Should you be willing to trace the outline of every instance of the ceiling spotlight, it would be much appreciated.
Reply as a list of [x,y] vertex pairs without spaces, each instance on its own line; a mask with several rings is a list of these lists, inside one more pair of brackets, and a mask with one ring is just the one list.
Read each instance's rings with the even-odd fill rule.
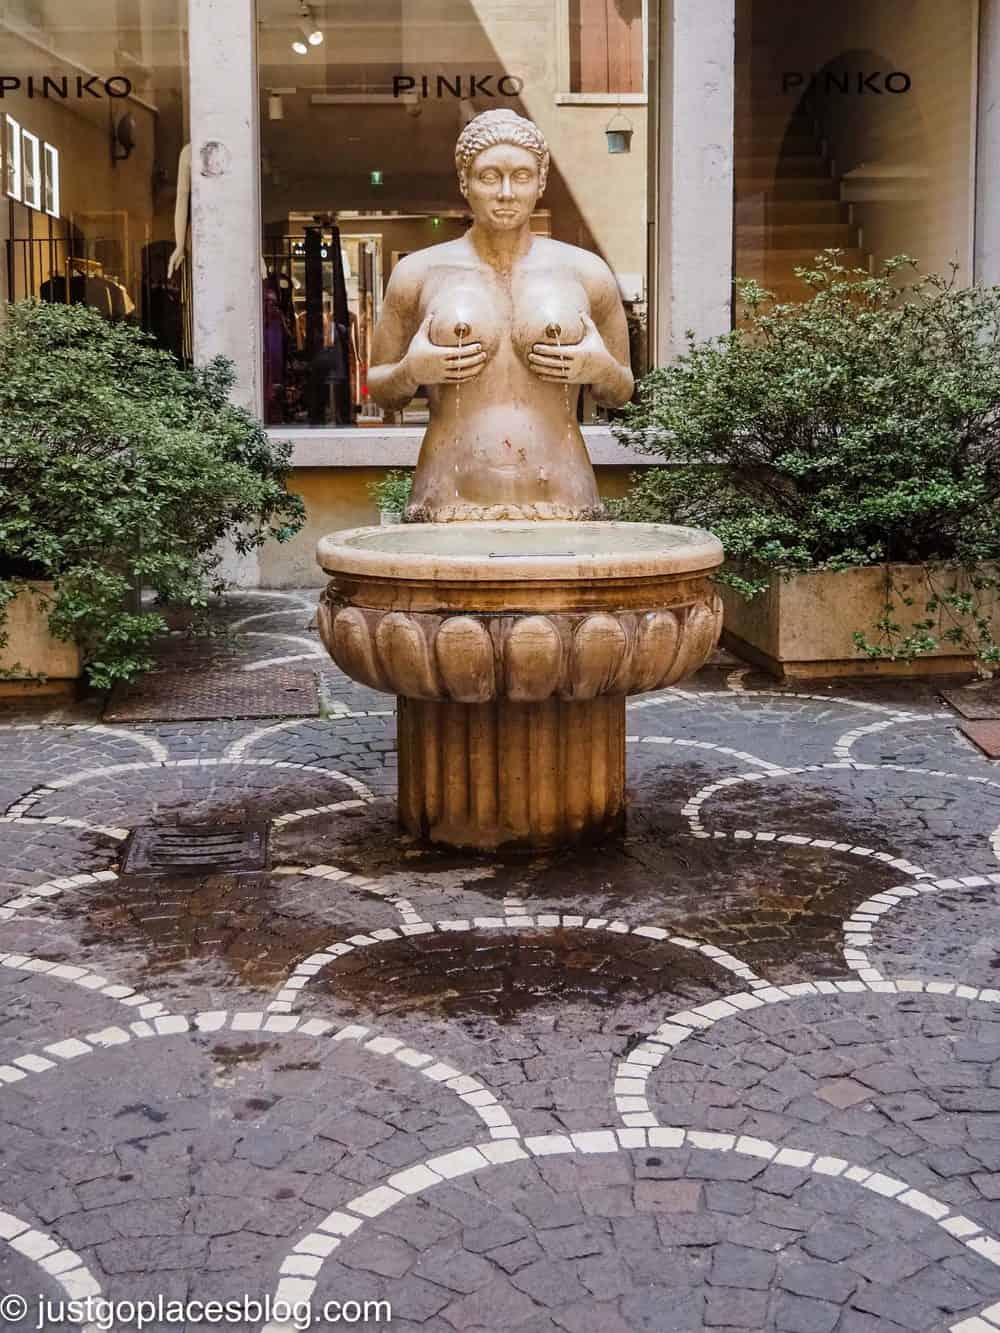
[[295,39],[292,44],[293,50],[298,54],[308,54],[308,47],[315,47],[321,45],[324,41],[324,34],[317,23],[313,9],[307,0],[300,0],[299,7],[299,22],[298,27],[302,39]]

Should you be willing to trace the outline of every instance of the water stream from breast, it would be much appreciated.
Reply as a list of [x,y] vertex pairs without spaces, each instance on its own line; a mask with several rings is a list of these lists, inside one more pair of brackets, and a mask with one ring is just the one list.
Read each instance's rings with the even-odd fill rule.
[[[455,386],[455,444],[461,444],[461,380],[457,380]],[[461,364],[461,349],[471,330],[465,320],[460,320],[455,326],[455,335],[459,341],[459,360]],[[459,488],[456,483],[455,492],[455,500],[459,499]],[[459,471],[459,465],[455,463],[455,472]]]
[[[456,384],[455,407],[455,438],[456,444],[460,444],[461,437],[460,424],[461,398],[461,380],[457,380]],[[457,346],[459,361],[461,358],[464,340],[470,333],[470,327],[465,321],[458,321],[454,327],[454,332],[458,340]],[[454,485],[454,497],[458,500],[459,494],[457,484]],[[457,474],[458,466],[456,462],[453,469]]]
[[[563,387],[567,429],[567,444],[572,446],[572,415],[570,399],[570,386],[568,380],[563,380]],[[561,326],[557,323],[550,323],[546,329],[546,335],[555,341],[561,360]]]

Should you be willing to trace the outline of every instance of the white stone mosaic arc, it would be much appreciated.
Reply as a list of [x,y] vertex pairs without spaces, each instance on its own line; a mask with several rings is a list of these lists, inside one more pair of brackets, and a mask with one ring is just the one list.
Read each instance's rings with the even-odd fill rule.
[[314,640],[302,635],[284,632],[254,630],[245,632],[247,637],[254,637],[285,640],[296,644],[309,650],[308,655],[320,657],[326,656],[321,644],[318,639]]
[[140,746],[148,751],[157,759],[161,761],[168,757],[168,750],[158,738],[147,736],[139,730],[114,728],[108,725],[95,723],[71,723],[56,725],[45,723],[0,723],[0,731],[43,731],[47,733],[74,732],[85,732],[89,735],[100,734],[112,736],[117,741],[122,741]]
[[883,732],[905,721],[910,722],[919,720],[917,715],[903,715],[899,717],[885,719],[852,729],[844,733],[835,740],[833,747],[833,754],[836,759],[850,760],[853,756],[851,752],[854,744],[866,737]]
[[781,766],[746,752],[715,743],[668,736],[652,735],[645,736],[629,735],[625,738],[627,743],[640,744],[671,745],[682,748],[691,748],[713,752],[733,758],[745,763],[749,763],[776,774],[784,774],[787,770]]
[[9,816],[21,816],[47,796],[93,779],[124,773],[163,769],[226,767],[267,767],[315,774],[341,782],[365,801],[374,802],[377,798],[363,782],[338,770],[284,760],[262,759],[189,758],[180,760],[165,760],[159,763],[143,762],[99,766],[82,770],[34,788],[16,800],[4,813]]
[[737,829],[733,830],[696,833],[696,837],[715,840],[754,841],[761,843],[775,843],[803,847],[809,847],[879,861],[903,873],[918,879],[931,877],[931,873],[914,863],[887,852],[879,852],[872,848],[825,838],[815,838],[804,835],[777,831]]
[[0,968],[22,972],[32,976],[68,983],[89,991],[98,993],[136,1011],[141,1019],[170,1015],[170,1011],[161,1003],[127,985],[116,983],[96,971],[76,965],[49,960],[36,955],[0,952]]
[[520,914],[511,905],[515,900],[505,899],[505,915],[404,924],[396,928],[389,927],[355,935],[315,952],[297,966],[283,982],[268,1008],[271,1012],[292,1013],[302,997],[302,991],[321,970],[357,949],[372,948],[389,941],[430,933],[466,932],[472,930],[571,929],[601,930],[617,935],[628,935],[665,942],[703,955],[716,965],[738,976],[752,987],[768,987],[770,983],[756,975],[749,966],[723,949],[682,936],[671,935],[665,928],[642,924],[634,926],[623,920],[558,913]]
[[312,661],[323,658],[323,654],[314,652],[278,656],[245,664],[240,668],[244,672],[255,672],[300,661]]
[[780,700],[808,701],[822,703],[829,709],[833,707],[866,710],[889,716],[895,721],[926,721],[946,719],[953,719],[953,713],[941,711],[927,714],[911,713],[871,701],[828,696],[805,692],[767,689],[713,690],[693,691],[671,686],[666,690],[646,695],[626,703],[629,709],[638,709],[653,706],[678,699],[696,703],[703,699],[731,697],[734,693],[746,698],[764,698]]
[[338,701],[333,701],[332,707],[333,711],[332,715],[322,719],[311,717],[289,719],[276,723],[271,723],[260,727],[232,742],[224,751],[223,759],[228,762],[241,760],[248,749],[271,736],[309,726],[315,727],[318,721],[334,724],[339,720],[351,718],[394,716],[394,710],[351,710]]
[[100,870],[56,878],[26,890],[0,905],[0,923],[15,919],[18,910],[33,908],[66,890],[118,881],[118,873],[110,870]]
[[[326,815],[341,812],[345,810],[362,808],[376,798],[359,797],[355,799],[345,800],[318,807],[307,807],[278,816],[274,817],[270,822],[273,829],[277,830],[289,824],[301,821],[319,815]],[[241,761],[248,764],[254,761]]]
[[315,602],[311,602],[300,594],[276,589],[254,589],[241,587],[238,591],[239,598],[253,598],[265,600],[274,600],[291,602],[295,606],[313,615],[316,611],[317,607]]
[[[68,1300],[84,1300],[88,1297],[97,1298],[103,1293],[100,1284],[78,1254],[63,1246],[47,1232],[0,1208],[0,1243],[31,1261],[39,1271],[41,1280],[50,1279],[61,1287]],[[82,1333],[97,1333],[98,1325],[89,1323],[82,1326]]]
[[1000,885],[1000,872],[983,875],[971,875],[938,879],[922,879],[914,885],[896,886],[873,895],[858,905],[842,924],[844,960],[848,967],[865,980],[883,980],[879,970],[873,966],[866,952],[873,944],[873,929],[887,913],[895,910],[910,899],[943,890],[951,891]]
[[[569,1133],[529,1136],[518,1142],[484,1142],[439,1155],[388,1176],[384,1183],[371,1187],[330,1214],[297,1241],[281,1264],[273,1302],[308,1302],[313,1297],[324,1262],[347,1239],[398,1204],[425,1193],[440,1183],[534,1157],[605,1154],[654,1148],[694,1148],[771,1161],[815,1175],[842,1179],[908,1208],[935,1222],[947,1233],[995,1265],[1000,1266],[1000,1242],[950,1206],[899,1180],[832,1156],[822,1156],[754,1138],[693,1129],[663,1127],[612,1129],[604,1128]],[[272,1322],[263,1326],[262,1333],[286,1333],[287,1326]]]
[[949,1333],[995,1333],[1000,1327],[1000,1302],[993,1302],[982,1310],[976,1316],[965,1318],[958,1322],[949,1326]]
[[918,978],[885,979],[877,973],[871,978],[860,975],[848,980],[821,980],[758,988],[750,992],[738,992],[704,1004],[675,1012],[642,1040],[616,1068],[613,1092],[623,1124],[630,1128],[660,1128],[660,1122],[648,1101],[647,1090],[648,1079],[675,1047],[695,1033],[711,1028],[715,1023],[765,1005],[790,1001],[808,996],[864,993],[889,994],[929,993],[990,1004],[1000,1004],[1000,989],[982,988]]
[[124,1026],[113,1025],[76,1037],[62,1038],[35,1051],[29,1051],[0,1066],[0,1090],[56,1068],[59,1064],[137,1040],[200,1033],[268,1033],[280,1040],[287,1036],[329,1037],[332,1042],[350,1041],[376,1057],[391,1058],[459,1098],[483,1123],[494,1140],[519,1139],[520,1133],[506,1107],[481,1079],[438,1059],[435,1055],[410,1047],[406,1042],[383,1031],[356,1024],[341,1025],[320,1018],[301,1019],[299,1015],[249,1011],[200,1011],[191,1016],[163,1012],[135,1020]]
[[694,835],[708,836],[701,822],[701,808],[712,795],[727,788],[788,776],[835,771],[848,771],[861,773],[894,772],[941,780],[965,782],[1000,789],[1000,782],[981,775],[961,774],[935,769],[928,769],[893,763],[872,764],[853,760],[839,760],[829,763],[789,767],[783,770],[747,773],[719,780],[704,786],[689,797],[682,810]]
[[[405,924],[419,924],[423,919],[411,901],[381,886],[374,880],[325,864],[317,864],[305,867],[286,865],[276,867],[272,873],[288,877],[301,876],[322,879],[338,883],[343,887],[361,888],[384,899],[396,908]],[[348,804],[356,806],[362,802],[342,803],[339,809]],[[322,809],[304,813],[327,813]]]
[[67,816],[2,815],[0,819],[0,824],[45,825],[55,825],[75,829],[108,837],[118,841],[126,840],[131,830],[121,827],[100,825]]
[[992,852],[995,858],[1000,862],[1000,825],[990,834],[990,844]]
[[253,613],[232,622],[226,627],[229,634],[235,634],[241,631],[245,625],[265,619],[281,616],[300,615],[303,611],[311,617],[315,612],[315,608],[310,606],[303,602],[298,607],[294,606],[282,607],[269,611]]

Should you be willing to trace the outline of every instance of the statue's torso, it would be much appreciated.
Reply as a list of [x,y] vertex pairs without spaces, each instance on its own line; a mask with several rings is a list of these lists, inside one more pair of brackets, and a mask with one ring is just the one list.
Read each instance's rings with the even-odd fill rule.
[[421,289],[420,321],[431,315],[430,338],[439,345],[480,342],[488,358],[480,374],[464,384],[431,386],[428,390],[431,413],[414,481],[412,515],[439,521],[467,518],[592,517],[600,509],[594,477],[575,416],[580,386],[546,383],[530,370],[526,357],[536,342],[578,343],[585,333],[580,314],[591,312],[585,281],[572,262],[573,248],[540,239],[508,275],[497,273],[461,240],[426,251],[428,268]]

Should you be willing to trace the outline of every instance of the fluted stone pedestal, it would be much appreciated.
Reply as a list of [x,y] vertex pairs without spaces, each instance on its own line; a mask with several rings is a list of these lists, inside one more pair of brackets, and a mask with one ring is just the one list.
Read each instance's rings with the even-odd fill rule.
[[413,834],[437,843],[484,848],[513,844],[541,847],[602,837],[620,828],[624,821],[625,733],[625,700],[623,695],[604,695],[588,701],[568,702],[558,698],[522,704],[503,699],[477,705],[398,698],[399,810],[403,825]]
[[699,530],[660,525],[571,522],[400,525],[334,534],[320,542],[319,561],[331,578],[320,604],[318,624],[325,645],[338,666],[355,680],[398,697],[399,811],[404,827],[422,838],[456,846],[488,849],[510,844],[542,847],[599,837],[620,827],[624,816],[625,697],[674,684],[702,667],[716,645],[721,627],[721,604],[707,577],[722,560],[722,548],[712,536]]

